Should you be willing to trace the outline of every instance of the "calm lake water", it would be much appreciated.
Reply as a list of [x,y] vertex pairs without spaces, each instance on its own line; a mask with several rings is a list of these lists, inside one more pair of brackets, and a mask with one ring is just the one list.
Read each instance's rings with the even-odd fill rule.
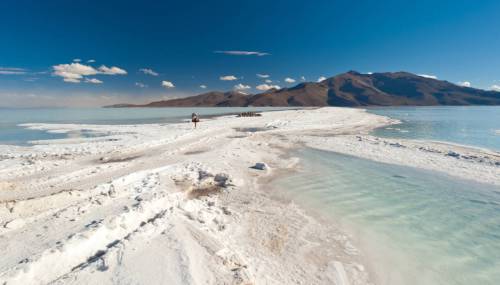
[[369,108],[369,112],[390,117],[401,120],[403,124],[380,128],[374,131],[374,134],[378,136],[389,137],[415,139],[424,139],[442,141],[487,148],[494,150],[500,151],[500,106],[447,106],[443,107],[399,107],[377,108]]
[[331,217],[343,228],[354,236],[362,252],[369,257],[381,284],[423,284],[427,285],[440,284],[469,284],[496,285],[500,284],[500,187],[465,181],[437,173],[412,168],[386,164],[320,150],[304,149],[295,154],[301,158],[302,170],[295,174],[280,179],[274,183],[286,195],[298,204]]
[[258,107],[236,108],[229,108],[219,107],[217,108],[68,108],[50,109],[46,108],[38,109],[0,109],[0,144],[7,144],[26,145],[32,140],[38,140],[64,138],[67,134],[53,134],[42,131],[30,130],[23,128],[17,125],[24,123],[71,123],[94,124],[135,124],[158,123],[167,123],[180,122],[185,119],[190,119],[193,112],[198,113],[201,117],[225,114],[229,114],[250,111],[267,111],[289,109],[289,108]]

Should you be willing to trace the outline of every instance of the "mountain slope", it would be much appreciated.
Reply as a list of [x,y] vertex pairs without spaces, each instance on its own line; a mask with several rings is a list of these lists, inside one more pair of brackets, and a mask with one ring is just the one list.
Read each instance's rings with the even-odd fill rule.
[[353,106],[365,106],[380,105],[384,106],[397,105],[415,105],[419,106],[438,105],[496,105],[500,104],[500,92],[489,91],[459,86],[449,82],[428,78],[405,72],[385,73],[362,74],[355,72],[350,72],[325,80],[319,84],[326,84],[329,90],[328,97],[328,105]]
[[154,102],[144,105],[116,105],[111,107],[131,107],[135,106],[148,107],[177,107],[200,106],[214,107],[221,106],[345,106],[353,107],[360,106],[399,106],[403,105],[424,106],[447,105],[500,105],[500,92],[484,90],[459,86],[449,82],[420,76],[406,72],[388,72],[384,73],[362,74],[354,71],[350,71],[327,79],[317,83],[313,82],[302,83],[291,88],[275,89],[254,95],[246,95],[236,92],[212,92],[185,98]]
[[190,97],[161,101],[153,102],[142,106],[145,107],[189,107],[196,106],[200,107],[207,106],[221,107],[238,106],[245,106],[247,101],[246,95],[238,92],[233,91],[227,92],[222,92],[214,91]]

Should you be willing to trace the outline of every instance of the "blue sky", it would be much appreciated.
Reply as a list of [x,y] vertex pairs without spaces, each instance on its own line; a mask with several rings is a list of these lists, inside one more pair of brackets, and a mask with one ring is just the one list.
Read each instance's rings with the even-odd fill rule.
[[[210,1],[40,1],[6,0],[0,2],[0,106],[88,106],[122,102],[139,102],[197,94],[210,90],[229,90],[237,88],[249,93],[256,93],[272,85],[283,87],[293,86],[302,80],[315,81],[322,76],[327,77],[350,70],[363,72],[404,71],[430,75],[456,83],[469,82],[472,87],[489,89],[500,83],[500,1]],[[246,51],[251,53],[230,53],[226,51]],[[267,79],[256,74],[269,75]]]

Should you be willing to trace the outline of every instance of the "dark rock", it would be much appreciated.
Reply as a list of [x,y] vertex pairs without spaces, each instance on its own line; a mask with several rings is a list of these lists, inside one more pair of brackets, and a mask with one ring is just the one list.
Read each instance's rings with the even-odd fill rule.
[[257,163],[253,166],[251,168],[259,170],[265,170],[269,169],[269,166],[267,164],[263,163],[259,163],[261,162]]

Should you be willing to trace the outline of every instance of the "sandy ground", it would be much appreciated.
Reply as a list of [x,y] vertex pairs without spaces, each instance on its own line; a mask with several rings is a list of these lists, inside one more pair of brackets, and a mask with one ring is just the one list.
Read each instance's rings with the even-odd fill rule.
[[[370,264],[342,230],[309,215],[293,203],[275,199],[268,183],[275,176],[297,165],[298,159],[286,155],[288,149],[305,145],[386,162],[425,168],[487,183],[500,184],[500,158],[499,153],[438,143],[381,139],[368,135],[370,129],[395,122],[387,118],[370,114],[360,109],[333,108],[269,112],[260,117],[240,118],[229,116],[203,121],[195,131],[190,123],[168,125],[71,125],[31,124],[26,127],[54,132],[92,132],[106,136],[47,141],[31,147],[0,146],[0,284],[375,284],[377,278],[370,273]],[[257,163],[266,163],[265,169],[251,168]]]

